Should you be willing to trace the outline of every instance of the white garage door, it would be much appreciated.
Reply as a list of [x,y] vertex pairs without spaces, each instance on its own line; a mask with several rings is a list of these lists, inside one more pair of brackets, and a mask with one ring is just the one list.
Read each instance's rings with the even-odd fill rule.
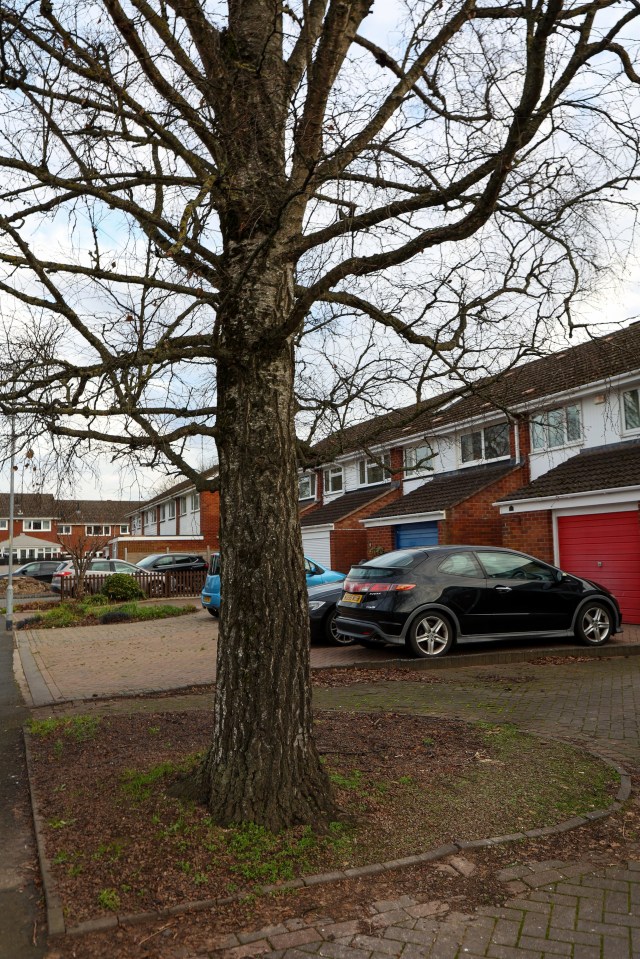
[[308,558],[327,568],[331,568],[330,543],[330,530],[321,531],[307,530],[303,529],[302,534],[304,554]]

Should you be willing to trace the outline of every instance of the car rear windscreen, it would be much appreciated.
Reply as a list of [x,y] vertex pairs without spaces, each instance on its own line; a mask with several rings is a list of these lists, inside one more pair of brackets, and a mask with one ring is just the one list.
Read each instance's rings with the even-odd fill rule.
[[366,565],[352,567],[349,573],[349,579],[365,581],[375,579],[381,579],[401,574],[403,569],[407,569],[426,558],[426,554],[421,551],[398,550],[367,561]]

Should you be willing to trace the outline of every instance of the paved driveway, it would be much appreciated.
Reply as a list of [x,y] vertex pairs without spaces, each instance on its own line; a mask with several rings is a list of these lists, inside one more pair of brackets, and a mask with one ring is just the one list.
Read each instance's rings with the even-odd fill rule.
[[[194,614],[177,618],[138,623],[61,629],[16,631],[16,675],[28,705],[39,706],[76,700],[131,695],[211,684],[215,679],[217,623],[204,609]],[[311,668],[408,661],[404,649],[391,647],[378,651],[356,646],[346,648],[313,646],[311,656]],[[494,644],[487,644],[470,655],[461,649],[445,660],[418,664],[430,668],[509,659],[526,655],[517,644],[503,644],[497,652]],[[612,642],[606,649],[622,653],[622,647],[634,647],[640,653],[640,627],[628,627],[623,637]],[[584,652],[584,648],[565,645],[559,650],[565,654]],[[537,643],[537,651],[554,648],[553,644]]]

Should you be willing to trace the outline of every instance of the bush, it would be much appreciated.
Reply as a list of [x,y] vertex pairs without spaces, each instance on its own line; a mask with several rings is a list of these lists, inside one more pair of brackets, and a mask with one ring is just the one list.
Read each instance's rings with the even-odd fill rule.
[[108,605],[109,601],[109,597],[101,592],[99,593],[93,594],[85,596],[82,601],[82,605],[89,607],[94,606]]
[[114,573],[106,578],[102,587],[102,591],[110,600],[125,601],[140,598],[143,594],[134,578],[126,573]]

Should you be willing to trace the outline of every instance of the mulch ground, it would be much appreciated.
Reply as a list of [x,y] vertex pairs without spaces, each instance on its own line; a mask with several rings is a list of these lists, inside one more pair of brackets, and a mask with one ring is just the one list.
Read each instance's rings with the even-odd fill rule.
[[[498,899],[503,891],[493,877],[494,869],[522,856],[523,849],[540,858],[575,858],[576,836],[474,855],[478,870],[474,877],[453,879],[431,864],[393,873],[265,896],[253,893],[257,886],[286,878],[409,855],[458,838],[477,838],[558,821],[568,813],[524,806],[518,791],[526,780],[521,764],[506,762],[505,745],[493,744],[489,730],[460,721],[402,715],[320,712],[317,716],[317,743],[333,779],[338,801],[346,813],[346,824],[318,840],[301,828],[273,846],[263,835],[214,828],[203,807],[183,807],[165,793],[177,763],[207,746],[212,728],[209,710],[74,719],[42,736],[30,736],[35,792],[46,830],[47,849],[69,926],[110,912],[137,913],[191,900],[212,899],[247,890],[246,899],[205,911],[98,934],[53,941],[51,956],[91,959],[185,956],[213,947],[216,937],[240,928],[255,929],[294,916],[356,918],[373,899],[395,898],[403,893],[445,900],[462,912]],[[538,781],[552,762],[564,766],[572,750],[531,740],[540,765],[525,764],[527,775]],[[601,836],[594,849],[601,855],[617,848],[601,823],[588,834]],[[514,744],[520,756],[530,737],[521,737]],[[592,761],[575,752],[582,769]],[[636,827],[635,819],[624,819],[625,828]],[[601,768],[596,762],[591,771],[595,776]],[[567,784],[558,784],[563,799]]]

